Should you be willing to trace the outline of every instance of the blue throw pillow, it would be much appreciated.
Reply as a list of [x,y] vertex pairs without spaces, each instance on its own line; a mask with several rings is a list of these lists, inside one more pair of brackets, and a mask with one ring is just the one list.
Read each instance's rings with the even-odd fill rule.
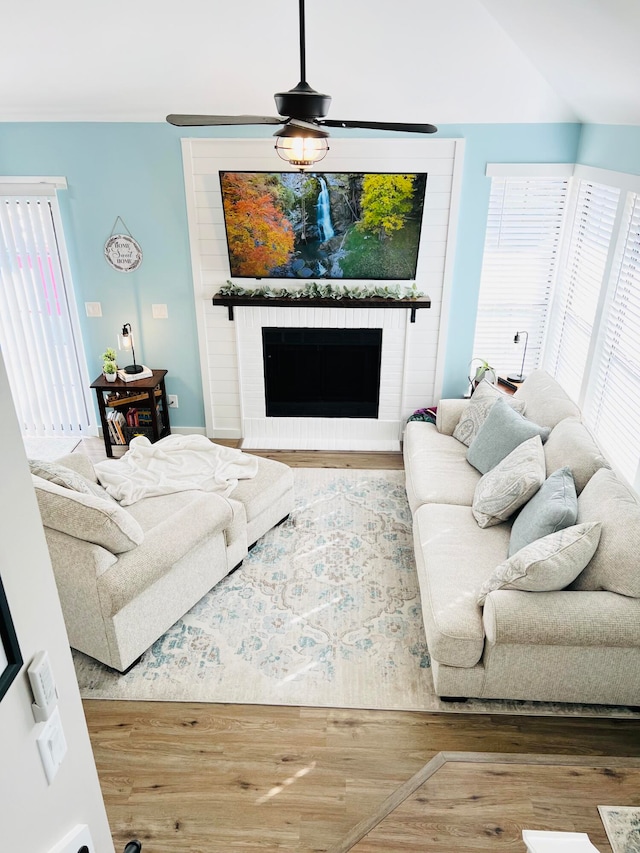
[[523,508],[512,525],[508,556],[510,557],[524,547],[541,538],[576,524],[578,507],[577,495],[573,476],[569,467],[562,467],[549,476],[538,491]]
[[532,421],[527,419],[512,409],[504,400],[499,398],[490,410],[488,415],[471,444],[467,453],[467,459],[471,465],[484,474],[493,468],[523,442],[538,435],[544,443],[550,433],[550,428],[539,426]]

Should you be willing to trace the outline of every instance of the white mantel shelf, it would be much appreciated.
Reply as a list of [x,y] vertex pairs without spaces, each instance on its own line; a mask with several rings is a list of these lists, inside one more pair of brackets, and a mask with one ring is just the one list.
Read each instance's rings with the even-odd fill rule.
[[230,321],[234,320],[233,307],[238,306],[280,307],[345,308],[407,309],[411,310],[410,322],[415,324],[416,310],[432,307],[430,297],[402,299],[375,297],[361,299],[353,298],[324,298],[304,297],[298,298],[276,297],[238,296],[224,296],[214,295],[212,299],[213,306],[226,306],[228,310],[228,316]]

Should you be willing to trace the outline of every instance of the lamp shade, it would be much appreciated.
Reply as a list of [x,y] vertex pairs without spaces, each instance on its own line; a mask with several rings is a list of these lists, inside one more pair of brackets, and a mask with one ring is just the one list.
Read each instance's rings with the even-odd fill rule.
[[276,138],[276,151],[281,158],[292,165],[302,168],[310,166],[322,160],[326,155],[329,149],[327,137],[327,133],[319,130],[286,126],[274,134]]

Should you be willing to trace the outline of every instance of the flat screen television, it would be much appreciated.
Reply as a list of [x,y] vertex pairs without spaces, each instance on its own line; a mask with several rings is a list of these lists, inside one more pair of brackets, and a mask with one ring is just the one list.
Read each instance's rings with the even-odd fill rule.
[[230,271],[233,278],[275,279],[415,280],[426,187],[427,174],[260,172],[220,171],[220,179]]

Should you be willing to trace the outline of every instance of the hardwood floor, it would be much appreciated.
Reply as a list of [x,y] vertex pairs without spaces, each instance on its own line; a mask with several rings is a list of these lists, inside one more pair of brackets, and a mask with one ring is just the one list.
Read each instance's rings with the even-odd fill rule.
[[407,853],[422,853],[426,848],[433,853],[448,853],[452,849],[478,849],[476,840],[490,837],[494,851],[522,849],[522,829],[544,828],[547,832],[584,832],[601,853],[612,851],[597,806],[611,803],[636,809],[640,803],[640,759],[617,758],[613,767],[609,758],[564,756],[500,755],[493,753],[459,753],[441,752],[385,802],[379,812],[356,827],[340,846],[332,849],[331,853],[382,853],[400,846]]
[[[87,700],[84,707],[117,853],[131,837],[143,841],[143,853],[219,853],[236,850],[252,853],[272,851],[326,852],[338,846],[352,829],[379,808],[382,802],[440,751],[564,754],[588,756],[640,756],[640,721],[629,720],[450,714],[180,703],[127,702]],[[303,467],[402,468],[401,455],[266,451],[261,454]],[[79,449],[96,461],[105,458],[103,443],[97,439],[85,439]],[[451,850],[494,851],[496,841],[488,834],[469,847],[457,846]],[[397,842],[386,845],[387,852],[404,849],[400,835]],[[502,798],[511,796],[507,784]]]

